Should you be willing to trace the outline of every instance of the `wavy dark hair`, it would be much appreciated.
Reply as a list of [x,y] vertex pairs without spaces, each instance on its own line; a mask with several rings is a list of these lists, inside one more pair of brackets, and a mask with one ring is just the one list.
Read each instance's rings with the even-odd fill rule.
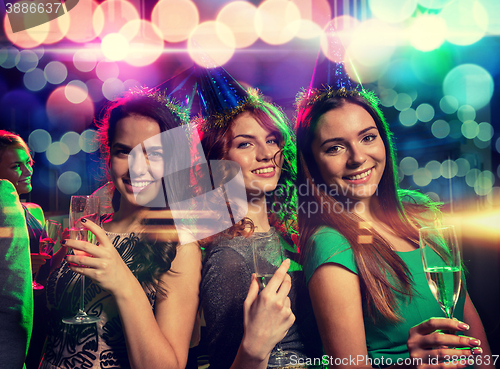
[[[346,91],[332,92],[328,95],[321,91],[315,90],[309,98],[313,103],[299,105],[296,125],[298,160],[298,188],[306,187],[308,191],[299,191],[299,204],[316,204],[319,213],[312,217],[306,212],[307,206],[298,206],[298,219],[300,234],[300,249],[302,262],[306,260],[311,250],[308,241],[321,226],[328,226],[340,232],[349,242],[355,257],[360,279],[361,289],[367,303],[369,313],[375,319],[381,315],[391,321],[399,321],[401,317],[397,309],[396,293],[412,296],[412,277],[407,266],[381,235],[375,230],[361,227],[363,220],[353,212],[346,211],[332,212],[331,209],[344,209],[343,198],[329,195],[327,191],[328,187],[321,176],[312,152],[312,146],[318,121],[323,114],[341,107],[348,103],[355,104],[366,110],[374,120],[385,147],[386,159],[385,169],[378,186],[378,190],[374,196],[378,196],[381,209],[376,215],[401,238],[407,239],[418,247],[418,221],[427,222],[439,213],[437,204],[433,202],[426,196],[416,191],[403,190],[398,187],[396,159],[392,134],[378,106],[378,101],[373,93],[369,92]],[[368,244],[364,242],[363,234],[371,237],[372,242]]]
[[[130,90],[122,96],[110,102],[104,107],[101,119],[97,122],[102,156],[109,174],[110,150],[116,134],[117,124],[121,119],[131,116],[141,116],[154,120],[162,132],[175,128],[186,122],[185,116],[181,109],[170,101],[160,92],[146,88]],[[152,289],[159,294],[166,295],[166,291],[160,284],[160,276],[170,270],[171,264],[175,257],[177,242],[163,242],[157,241],[157,234],[149,233],[142,237],[140,242],[135,245],[133,259],[130,268],[134,274],[145,288]],[[112,204],[116,212],[120,206],[121,194],[115,189],[113,193]],[[143,225],[150,225],[145,219]]]
[[[207,127],[207,121],[199,116],[197,120],[198,125],[205,128],[200,129],[201,144],[208,161],[226,159],[230,147],[231,133],[231,123],[240,115],[247,112],[263,127],[274,133],[278,140],[278,145],[280,149],[272,160],[276,166],[278,155],[283,155],[283,163],[279,180],[275,190],[265,194],[270,222],[287,241],[293,245],[290,234],[297,233],[296,212],[296,190],[295,186],[296,172],[296,148],[295,137],[288,119],[280,107],[260,97],[247,102],[240,112],[227,124]],[[241,235],[250,236],[254,231],[254,223],[246,217],[223,233],[230,237]]]

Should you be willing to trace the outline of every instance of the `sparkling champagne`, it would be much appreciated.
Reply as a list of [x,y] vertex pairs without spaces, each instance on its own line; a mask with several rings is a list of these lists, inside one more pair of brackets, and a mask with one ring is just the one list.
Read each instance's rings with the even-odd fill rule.
[[261,290],[266,287],[273,275],[274,274],[257,274],[257,276],[256,276],[259,286],[259,290]]
[[461,274],[460,267],[440,266],[438,267],[432,267],[424,269],[430,289],[443,310],[452,315],[454,307],[458,299],[461,285]]
[[[69,231],[70,235],[70,239],[76,240],[80,240],[92,243],[95,243],[95,237],[92,232],[85,228],[70,228]],[[79,250],[73,249],[75,255],[84,256],[89,256],[89,254]]]

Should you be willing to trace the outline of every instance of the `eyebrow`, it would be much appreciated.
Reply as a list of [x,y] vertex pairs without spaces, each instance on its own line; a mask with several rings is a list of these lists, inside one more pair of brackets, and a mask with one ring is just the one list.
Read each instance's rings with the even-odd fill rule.
[[[250,139],[255,139],[255,136],[253,135],[244,134],[240,134],[231,139],[234,140],[239,137]],[[271,136],[276,136],[278,135],[274,132],[272,132],[266,136],[266,139],[270,137]]]
[[[335,142],[340,142],[344,141],[344,139],[340,137],[336,137],[338,138],[331,138],[324,141],[323,142],[320,146],[321,147],[328,143]],[[358,134],[358,136],[360,136],[373,129],[377,129],[377,127],[376,126],[372,126],[361,130]]]

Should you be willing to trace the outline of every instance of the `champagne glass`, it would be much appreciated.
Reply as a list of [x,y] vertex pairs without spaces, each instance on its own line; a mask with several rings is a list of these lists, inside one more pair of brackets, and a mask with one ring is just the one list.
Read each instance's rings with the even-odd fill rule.
[[[69,227],[70,239],[86,241],[95,244],[96,240],[95,235],[82,225],[81,219],[85,218],[99,225],[100,225],[99,198],[92,196],[72,196],[71,199],[69,219]],[[78,313],[74,317],[62,319],[63,322],[67,324],[90,324],[100,321],[99,317],[87,315],[84,308],[85,277],[81,274],[81,288],[80,305]],[[79,250],[73,249],[74,255],[87,256],[88,254]]]
[[445,226],[443,227],[424,227],[419,230],[420,247],[423,263],[424,271],[431,290],[447,318],[452,319],[454,308],[459,296],[461,284],[461,259],[460,252],[454,226]]
[[[279,238],[277,234],[265,235],[259,235],[255,233],[252,243],[255,271],[260,290],[264,289],[272,277],[283,261],[284,257]],[[292,365],[292,357],[296,358],[302,356],[294,351],[283,351],[279,341],[270,357],[268,363],[268,367],[282,367]]]
[[[52,220],[46,220],[42,232],[40,236],[39,245],[39,254],[43,254],[48,255],[52,252],[54,246],[59,236],[61,226],[59,222]],[[37,282],[36,280],[38,276],[40,269],[34,274],[32,286],[34,290],[39,290],[44,289],[44,286]]]

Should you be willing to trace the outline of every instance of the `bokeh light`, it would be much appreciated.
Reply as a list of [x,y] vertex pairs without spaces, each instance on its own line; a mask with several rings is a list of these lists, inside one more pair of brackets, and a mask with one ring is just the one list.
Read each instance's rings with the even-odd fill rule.
[[395,108],[400,111],[403,111],[410,108],[413,102],[411,96],[406,93],[399,93],[397,97],[396,103],[394,105]]
[[101,80],[97,79],[89,79],[86,83],[89,95],[94,103],[96,103],[100,101],[104,98],[102,91],[102,87],[103,83]]
[[124,59],[127,63],[133,66],[140,67],[152,64],[154,62],[159,58],[163,51],[164,43],[163,36],[159,28],[149,21],[141,20],[133,20],[124,25],[120,30],[120,34],[124,36],[128,42],[129,48],[128,53]]
[[18,55],[17,53],[16,59],[19,58],[19,61],[16,60],[16,68],[20,71],[25,73],[33,70],[38,66],[38,62],[39,60],[37,54],[30,50],[22,50]]
[[441,163],[441,176],[447,179],[450,179],[456,176],[458,172],[458,165],[453,160],[449,159],[446,160]]
[[415,184],[421,187],[425,187],[426,186],[431,182],[432,178],[432,174],[428,169],[424,168],[419,168],[414,172],[413,176],[413,180]]
[[403,174],[408,176],[413,175],[413,173],[417,170],[419,166],[418,162],[415,158],[411,157],[405,157],[400,161],[400,165],[399,166]]
[[432,86],[441,86],[448,72],[455,66],[453,62],[453,57],[450,52],[449,48],[440,48],[435,50],[426,52],[415,50],[412,51],[411,56],[411,68],[415,76],[419,81]]
[[66,85],[65,90],[65,95],[68,100],[74,104],[79,104],[83,102],[88,96],[88,89],[85,83],[79,80],[73,80]]
[[112,100],[126,90],[123,83],[120,79],[116,78],[108,78],[110,79],[105,80],[103,84],[102,85],[102,94],[106,99],[111,100]]
[[[21,48],[25,49],[29,49],[34,48],[38,46],[42,43],[46,36],[48,32],[49,26],[47,22],[31,29],[26,30],[22,30],[14,33],[11,26],[8,16],[5,12],[3,26],[5,34],[8,40],[13,44]],[[21,5],[24,3],[30,4],[30,2],[26,1],[20,1],[16,3]]]
[[[180,42],[186,40],[199,23],[199,12],[194,2],[189,0],[160,0],[153,9],[151,19],[153,24],[155,24],[161,32],[164,40],[171,43]],[[248,18],[253,18],[250,14]]]
[[458,119],[463,122],[470,120],[474,120],[476,117],[476,111],[472,106],[468,105],[463,105],[458,109],[457,114]]
[[64,144],[68,147],[70,155],[74,155],[81,151],[81,148],[79,143],[80,135],[77,133],[73,131],[68,131],[61,137],[60,142]]
[[485,142],[489,142],[492,138],[494,134],[494,130],[493,127],[490,123],[486,122],[483,122],[478,125],[478,131],[479,129],[477,136],[478,139]]
[[46,151],[46,155],[47,159],[51,164],[55,165],[59,165],[63,164],[68,160],[69,156],[69,148],[63,143],[59,142],[55,142],[50,144]]
[[430,172],[432,180],[433,179],[438,179],[441,175],[441,164],[439,161],[433,160],[431,161],[430,161],[425,165],[425,169],[426,169]]
[[[139,13],[131,2],[124,0],[108,0],[101,3],[96,9],[93,15],[93,27],[94,31],[101,39],[105,36],[111,33],[118,33],[124,25],[132,21],[136,21],[140,19]],[[131,27],[134,27],[133,32],[134,37],[139,32],[140,23],[133,23]]]
[[396,91],[392,89],[384,89],[379,92],[379,97],[381,105],[385,106],[386,107],[390,107],[394,106],[394,105],[397,100],[398,95]]
[[23,82],[26,88],[30,90],[31,91],[39,91],[45,87],[47,82],[44,72],[44,71],[38,68],[35,68],[35,69],[24,74],[23,78]]
[[77,192],[81,188],[82,182],[80,175],[78,173],[71,171],[66,171],[60,175],[57,181],[57,186],[62,193],[69,195],[71,195]]
[[125,59],[129,52],[129,43],[126,37],[121,34],[117,33],[110,33],[105,36],[102,40],[101,45],[101,49],[105,57],[113,61],[117,61]]
[[478,196],[484,196],[491,192],[493,186],[495,182],[494,174],[490,171],[485,170],[479,174],[474,184],[474,190]]
[[452,114],[456,112],[459,106],[459,102],[458,101],[455,97],[450,95],[447,95],[442,97],[439,104],[442,111],[447,114]]
[[374,16],[386,22],[393,23],[398,23],[403,21],[407,19],[412,16],[416,9],[417,5],[417,0],[370,0],[368,4],[369,4],[370,9]]
[[460,105],[470,105],[476,109],[480,109],[489,103],[494,90],[494,83],[492,78],[488,71],[478,65],[472,64],[463,64],[456,67],[447,74],[443,83],[443,91],[444,95],[452,95],[457,99]]
[[66,66],[62,63],[58,61],[51,61],[45,66],[44,71],[45,77],[47,81],[52,84],[59,84],[63,82],[67,78],[68,72]]
[[495,145],[495,147],[498,153],[500,153],[500,137],[498,138],[497,139]]
[[424,14],[415,19],[408,31],[409,33],[409,39],[412,46],[418,50],[426,52],[439,48],[445,40],[447,30],[445,21],[441,17],[430,14]]
[[371,19],[360,24],[354,31],[350,45],[346,45],[347,52],[356,66],[379,66],[388,64],[389,61],[394,52],[395,48],[399,42],[398,38],[399,32],[393,27],[383,22],[376,19]]
[[417,115],[415,109],[411,108],[405,110],[400,112],[399,117],[399,119],[402,125],[409,127],[409,126],[413,126],[417,121]]
[[73,56],[73,63],[76,69],[82,72],[88,72],[92,71],[95,67],[97,62],[96,52],[92,50],[86,49],[80,49],[75,52]]
[[47,115],[52,126],[70,129],[72,130],[79,131],[84,129],[92,123],[94,115],[94,106],[92,101],[89,96],[82,102],[78,104],[75,104],[68,100],[65,93],[66,86],[60,86],[53,91],[47,99],[46,108]]
[[478,169],[474,168],[475,169],[470,169],[467,173],[465,177],[466,184],[470,187],[474,187],[475,184],[480,172]]
[[485,34],[484,24],[487,24],[488,20],[488,16],[484,8],[479,1],[473,0],[457,0],[450,2],[440,13],[440,17],[445,21],[448,30],[446,38],[448,42],[458,45],[470,45],[480,40]]
[[234,36],[236,48],[244,48],[253,44],[259,37],[255,29],[255,16],[257,9],[254,5],[248,2],[240,1],[235,1],[224,6],[219,13],[216,20],[220,24],[225,24],[231,31]]
[[469,139],[472,139],[476,137],[479,132],[479,128],[477,123],[476,122],[472,120],[468,120],[468,121],[463,122],[461,129],[463,136]]
[[91,41],[97,37],[96,33],[93,26],[93,17],[98,5],[96,1],[92,0],[87,0],[83,1],[78,1],[74,8],[70,11],[59,17],[57,19],[60,29],[69,29],[65,35],[67,39],[77,43],[86,43]]
[[19,60],[17,57],[20,52],[17,48],[10,46],[12,47],[2,48],[2,57],[1,57],[3,60],[0,64],[3,68],[8,69],[10,69],[16,66],[16,65]]
[[105,81],[110,78],[117,78],[119,75],[119,71],[120,73],[119,67],[117,63],[103,60],[97,64],[96,70],[96,74],[99,79],[104,82]]
[[460,158],[455,161],[456,165],[457,163],[458,170],[456,175],[459,177],[463,177],[469,172],[470,168],[470,164],[468,160],[464,158]]
[[35,152],[40,153],[45,152],[52,142],[52,139],[50,133],[43,129],[36,129],[29,134],[28,141],[28,147]]
[[255,15],[255,29],[260,38],[265,42],[272,45],[279,45],[289,42],[298,33],[300,24],[298,22],[301,18],[300,12],[296,5],[292,2],[287,0],[264,0],[259,6]]
[[450,125],[444,120],[437,120],[432,124],[431,129],[431,131],[433,135],[437,138],[441,139],[446,137],[449,135],[450,131]]
[[480,140],[477,136],[475,138],[474,136],[473,142],[476,147],[480,149],[484,149],[489,147],[490,145],[490,141],[484,141]]
[[[213,21],[209,21],[200,24],[190,36],[188,42],[188,52],[192,59],[199,65],[205,67],[210,67],[221,66],[231,59],[235,50],[235,41],[231,31],[228,27],[221,23],[217,23]],[[223,35],[223,39],[219,38]],[[231,38],[233,47],[231,44]]]
[[79,139],[79,143],[81,150],[87,153],[91,153],[97,151],[99,148],[98,137],[98,133],[94,130],[90,129],[82,132]]
[[432,120],[434,118],[435,112],[434,108],[429,104],[425,103],[423,103],[418,106],[416,110],[416,115],[419,120],[423,122],[428,122]]
[[[299,21],[299,30],[296,36],[303,39],[308,39],[319,36],[332,17],[331,7],[327,0],[292,0],[299,10],[301,17]],[[342,32],[342,27],[336,27],[340,24],[335,24],[337,32]]]
[[[500,35],[500,2],[496,0],[481,0],[481,4],[484,8],[488,16],[488,21],[486,25],[486,30],[489,34],[496,35]],[[483,28],[485,25],[483,23]]]
[[[66,21],[60,22],[56,20],[48,22],[49,28],[47,34],[44,40],[43,39],[43,44],[49,45],[51,44],[55,44],[61,41],[67,34],[69,32],[70,22]],[[67,15],[61,15],[62,18]]]

